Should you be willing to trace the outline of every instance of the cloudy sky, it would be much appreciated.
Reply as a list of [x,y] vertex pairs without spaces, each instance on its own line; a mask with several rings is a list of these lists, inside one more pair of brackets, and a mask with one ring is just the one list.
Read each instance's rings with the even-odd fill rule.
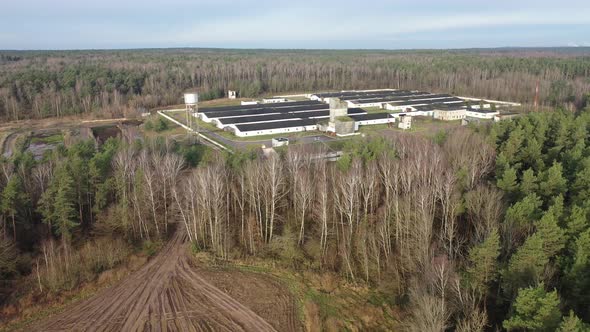
[[556,1],[534,0],[354,0],[303,0],[295,1],[245,0],[239,1],[217,0],[15,0],[2,2],[0,13],[0,49],[62,49],[182,47],[268,48],[404,49],[409,48],[454,48],[524,46],[590,46],[590,0],[566,0]]

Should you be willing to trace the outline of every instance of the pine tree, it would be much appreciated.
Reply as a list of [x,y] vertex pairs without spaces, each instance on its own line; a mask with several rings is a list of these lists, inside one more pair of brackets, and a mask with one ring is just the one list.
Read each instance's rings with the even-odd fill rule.
[[76,215],[77,215],[75,206],[76,194],[72,179],[68,174],[62,173],[59,180],[59,185],[56,193],[54,205],[54,216],[55,220],[56,234],[61,236],[64,243],[68,243],[71,238],[71,231],[79,224],[76,221]]
[[545,253],[543,239],[537,234],[533,234],[527,238],[525,242],[510,259],[507,270],[503,272],[503,287],[506,294],[511,297],[516,289],[536,284],[541,281],[545,267],[549,262],[549,258]]
[[27,196],[24,190],[21,179],[18,175],[14,174],[10,178],[3,191],[2,192],[2,198],[0,207],[1,211],[11,219],[12,224],[13,236],[13,240],[16,241],[17,234],[16,229],[16,217],[20,208],[25,204],[27,200]]
[[576,308],[578,308],[586,319],[590,318],[590,294],[588,291],[590,288],[590,228],[579,236],[575,243],[575,250],[573,263],[566,276],[566,283],[568,287],[570,298]]
[[77,221],[76,200],[77,198],[76,191],[73,184],[73,180],[65,167],[60,167],[55,173],[52,181],[42,196],[39,202],[39,206],[38,210],[42,214],[44,222],[48,224],[55,231],[56,235],[61,236],[66,246],[71,238],[71,231],[80,223]]
[[573,201],[578,204],[582,204],[587,201],[590,196],[590,157],[585,158],[579,165],[573,181],[572,189],[573,197],[574,195]]
[[573,311],[570,311],[568,316],[564,316],[562,321],[557,331],[560,332],[586,332],[590,331],[590,327],[581,320],[575,315]]
[[509,331],[514,330],[523,330],[545,332],[554,331],[559,326],[561,318],[561,314],[559,309],[560,301],[556,291],[546,292],[542,283],[539,286],[520,289],[514,304],[513,312],[510,318],[503,322],[503,327]]
[[533,193],[538,189],[538,182],[533,170],[530,168],[523,172],[521,181],[519,186],[519,190],[521,194],[523,197]]
[[538,219],[541,212],[540,208],[542,204],[541,199],[534,193],[527,196],[520,201],[517,202],[508,208],[505,218],[505,223],[513,227],[522,228],[529,228],[533,225],[534,221]]
[[542,174],[541,179],[539,183],[539,191],[542,196],[548,200],[553,197],[561,194],[565,194],[567,187],[567,180],[563,176],[563,168],[560,162],[554,162],[553,165]]
[[556,255],[560,250],[564,248],[566,240],[565,231],[558,226],[558,217],[561,213],[562,205],[562,200],[558,200],[558,202],[551,207],[548,212],[545,213],[541,219],[536,225],[536,233],[543,241],[543,250],[546,256],[550,258]]
[[533,137],[526,140],[526,144],[523,148],[522,155],[522,160],[526,162],[526,164],[530,165],[534,170],[541,170],[545,168],[545,166],[542,157],[542,145]]
[[508,193],[513,193],[517,190],[518,186],[517,179],[517,174],[515,169],[511,167],[508,167],[504,172],[501,177],[497,182],[497,186],[501,189]]
[[473,289],[475,289],[482,294],[486,294],[489,283],[495,280],[498,272],[497,267],[497,259],[500,253],[500,239],[497,231],[495,229],[482,243],[471,248],[469,252],[469,258],[470,266],[468,267],[466,272],[468,281]]
[[566,221],[566,234],[569,241],[575,241],[580,234],[584,231],[590,227],[588,216],[588,212],[583,208],[577,205],[576,205],[571,208],[571,211]]

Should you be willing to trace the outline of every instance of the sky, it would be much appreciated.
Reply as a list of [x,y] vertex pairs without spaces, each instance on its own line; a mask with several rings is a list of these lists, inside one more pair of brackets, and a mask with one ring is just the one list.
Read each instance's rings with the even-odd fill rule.
[[303,0],[295,1],[245,0],[239,1],[213,0],[2,0],[0,15],[0,49],[92,49],[202,47],[227,48],[382,49],[580,46],[590,46],[590,0],[562,0],[558,1],[532,0],[415,0],[411,1],[401,0]]

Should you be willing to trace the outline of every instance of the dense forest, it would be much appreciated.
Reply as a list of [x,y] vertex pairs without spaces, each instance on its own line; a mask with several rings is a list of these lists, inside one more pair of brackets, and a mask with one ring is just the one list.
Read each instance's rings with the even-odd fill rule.
[[261,95],[290,92],[310,92],[335,89],[394,88],[417,89],[528,103],[533,103],[537,81],[539,85],[539,101],[542,105],[563,106],[571,110],[584,108],[587,103],[590,86],[590,57],[587,49],[515,49],[436,51],[369,51],[233,50],[198,49],[82,51],[0,51],[0,119],[8,120],[51,117],[94,112],[100,118],[128,114],[138,107],[152,107],[182,103],[181,93],[187,89],[199,89],[203,100],[221,97],[229,89],[238,90],[241,97],[255,97]]
[[205,251],[225,261],[247,256],[267,259],[292,270],[331,271],[352,283],[385,288],[401,310],[400,319],[407,331],[479,331],[500,329],[538,331],[583,331],[590,319],[590,109],[576,114],[566,111],[542,112],[480,128],[460,128],[441,133],[432,139],[400,134],[393,139],[361,138],[345,143],[345,155],[336,162],[312,159],[309,153],[293,147],[265,158],[253,152],[232,154],[198,153],[185,146],[162,139],[126,144],[113,138],[98,148],[90,141],[72,142],[49,153],[37,162],[29,153],[19,153],[0,162],[0,199],[2,233],[0,251],[0,272],[3,280],[27,280],[31,290],[40,296],[73,289],[122,261],[135,246],[150,246],[165,238],[174,223],[186,234],[195,252]]

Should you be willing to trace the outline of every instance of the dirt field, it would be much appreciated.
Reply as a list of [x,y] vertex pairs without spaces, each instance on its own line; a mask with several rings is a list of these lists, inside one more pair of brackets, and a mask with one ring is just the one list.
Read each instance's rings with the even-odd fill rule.
[[[138,271],[132,274],[117,285],[102,291],[92,298],[72,305],[61,313],[46,319],[24,329],[28,331],[275,331],[296,331],[300,329],[293,298],[273,280],[256,277],[238,272],[230,275],[213,271],[205,272],[191,266],[187,253],[185,237],[180,229],[159,254]],[[221,287],[225,292],[215,286]]]
[[245,304],[279,331],[298,331],[302,330],[302,326],[297,317],[297,311],[295,298],[288,292],[284,288],[277,280],[268,276],[246,272],[237,271],[233,269],[229,271],[221,269],[198,269],[198,273],[204,278],[239,302]]

